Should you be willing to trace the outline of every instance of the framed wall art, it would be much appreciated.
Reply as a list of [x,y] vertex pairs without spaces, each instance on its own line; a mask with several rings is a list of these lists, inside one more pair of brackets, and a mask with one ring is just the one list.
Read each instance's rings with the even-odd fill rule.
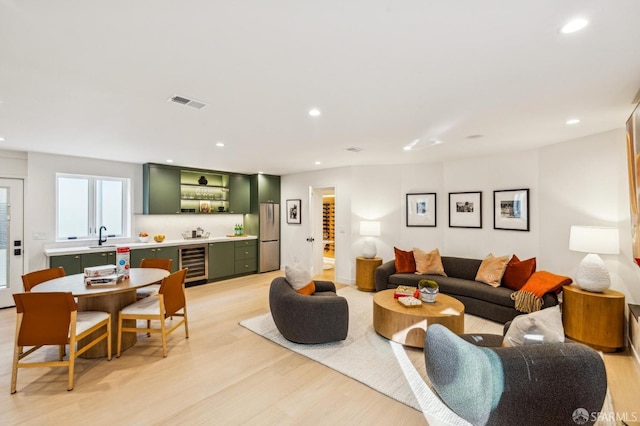
[[524,231],[529,231],[529,189],[517,189],[513,190],[498,190],[493,192],[494,204],[494,229]]
[[436,193],[406,193],[406,227],[436,227]]
[[286,201],[286,214],[287,224],[301,224],[301,199],[290,199]]
[[482,228],[482,192],[453,192],[449,194],[449,227],[468,228]]

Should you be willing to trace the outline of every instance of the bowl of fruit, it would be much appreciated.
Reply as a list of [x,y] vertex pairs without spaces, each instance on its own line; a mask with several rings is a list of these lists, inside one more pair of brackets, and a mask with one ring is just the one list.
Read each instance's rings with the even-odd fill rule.
[[145,232],[140,232],[138,236],[138,240],[143,243],[144,243],[148,242],[150,238],[149,234]]
[[163,234],[155,234],[153,238],[154,238],[155,241],[159,243],[164,241],[165,237],[165,235]]

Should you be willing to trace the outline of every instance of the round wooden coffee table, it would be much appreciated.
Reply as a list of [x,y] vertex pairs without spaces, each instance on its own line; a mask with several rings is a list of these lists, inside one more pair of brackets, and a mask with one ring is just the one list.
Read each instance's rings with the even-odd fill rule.
[[438,323],[445,326],[455,333],[460,334],[464,333],[464,305],[455,298],[442,294],[438,294],[434,303],[423,302],[420,307],[406,307],[394,298],[394,288],[376,293],[373,298],[373,325],[376,332],[386,338],[407,346],[423,348],[426,330],[427,326]]

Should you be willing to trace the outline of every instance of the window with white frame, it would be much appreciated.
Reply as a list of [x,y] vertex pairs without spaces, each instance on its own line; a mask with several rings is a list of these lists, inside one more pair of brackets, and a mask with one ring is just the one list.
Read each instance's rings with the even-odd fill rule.
[[101,226],[106,226],[106,232],[103,231],[103,236],[120,237],[129,237],[130,187],[130,180],[125,178],[106,177],[65,174],[56,174],[56,240],[83,239],[92,239],[97,237]]

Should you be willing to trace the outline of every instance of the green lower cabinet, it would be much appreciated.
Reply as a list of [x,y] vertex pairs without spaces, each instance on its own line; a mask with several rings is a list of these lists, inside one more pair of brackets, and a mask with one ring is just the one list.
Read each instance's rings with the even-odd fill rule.
[[136,249],[132,249],[130,252],[130,267],[135,268],[139,268],[142,259],[149,258],[168,258],[172,259],[172,272],[176,272],[179,268],[179,246],[166,246],[164,247],[159,247]]
[[244,240],[235,242],[235,273],[240,274],[253,273],[257,271],[257,240]]
[[50,267],[63,267],[67,276],[84,272],[84,268],[89,267],[111,264],[115,264],[115,251],[111,251],[107,252],[96,252],[72,255],[54,256],[50,258]]
[[253,273],[257,272],[257,261],[256,257],[257,247],[257,240],[243,240],[241,241],[228,241],[209,244],[209,281],[213,281],[227,278],[235,276]]
[[229,242],[209,243],[209,264],[208,277],[209,281],[215,280],[235,275],[234,258],[234,242],[230,241]]
[[83,272],[81,257],[81,255],[70,255],[56,256],[50,257],[50,268],[62,267],[64,268],[66,275],[70,275],[77,274]]

